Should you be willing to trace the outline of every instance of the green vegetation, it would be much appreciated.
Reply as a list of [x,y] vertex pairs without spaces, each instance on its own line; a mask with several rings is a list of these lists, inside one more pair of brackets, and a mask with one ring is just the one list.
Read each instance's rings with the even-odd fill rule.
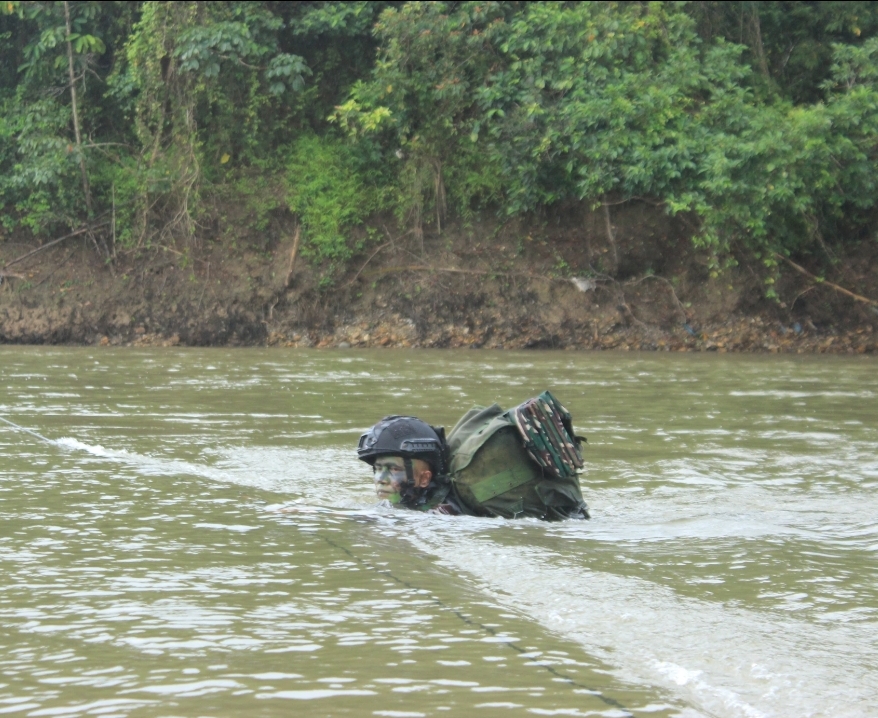
[[303,256],[329,267],[339,266],[357,250],[349,230],[380,211],[391,214],[416,233],[484,208],[508,217],[571,201],[593,205],[643,198],[691,220],[694,243],[711,251],[717,267],[744,252],[774,266],[776,254],[832,256],[832,248],[875,240],[878,182],[878,8],[869,2],[580,2],[302,2],[2,2],[0,11],[0,220],[5,231],[48,238],[89,225],[96,250],[107,256],[159,243],[187,242],[220,205],[238,199],[256,229],[265,229],[268,215],[286,206],[302,225]]
[[287,153],[289,157],[287,168],[288,198],[290,210],[300,217],[304,235],[309,239],[304,254],[320,260],[343,261],[351,257],[351,248],[344,229],[362,223],[363,219],[381,208],[381,198],[379,189],[366,183],[366,168],[358,166],[355,156],[347,145],[331,138],[306,135],[299,139]]

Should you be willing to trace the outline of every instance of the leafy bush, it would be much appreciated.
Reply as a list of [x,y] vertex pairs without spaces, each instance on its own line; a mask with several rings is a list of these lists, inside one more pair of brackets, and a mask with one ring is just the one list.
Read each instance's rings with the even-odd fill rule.
[[[646,197],[693,218],[701,227],[694,240],[717,255],[746,251],[772,262],[775,253],[831,253],[831,245],[873,239],[878,217],[878,12],[875,3],[453,2],[262,3],[235,2],[69,3],[0,2],[0,222],[44,235],[115,215],[116,237],[122,248],[195,233],[202,196],[243,197],[252,228],[264,228],[276,203],[285,201],[300,217],[304,234],[303,253],[317,262],[341,262],[352,254],[349,230],[378,209],[391,210],[418,229],[447,212],[466,217],[475,208],[493,205],[503,214],[523,213],[558,202],[598,203]],[[347,144],[335,138],[327,116],[331,117],[350,136]],[[287,197],[277,192],[277,172],[285,175]]]
[[[497,197],[504,212],[516,214],[561,201],[578,200],[598,204],[611,194],[615,201],[644,196],[662,202],[670,213],[686,212],[701,222],[694,241],[718,255],[742,248],[773,263],[775,252],[802,252],[825,246],[823,237],[860,235],[873,225],[876,190],[878,39],[834,46],[830,80],[823,86],[824,101],[802,106],[761,91],[750,66],[741,59],[746,47],[717,39],[704,43],[682,5],[673,3],[410,3],[384,11],[375,31],[382,43],[372,81],[355,86],[350,102],[338,109],[337,118],[354,133],[369,133],[409,153],[399,180],[422,194],[430,184],[425,168],[441,168],[448,195]],[[466,168],[492,168],[471,182]],[[435,202],[440,202],[446,190],[436,181]]]
[[705,221],[701,242],[724,249],[735,241],[766,257],[769,264],[772,252],[825,251],[827,238],[856,237],[873,223],[872,212],[878,202],[878,152],[878,39],[870,39],[860,48],[836,46],[830,81],[825,82],[825,102],[799,107],[783,101],[768,105],[737,105],[735,115],[726,115],[710,135],[697,180],[669,200],[674,208],[696,211]]
[[79,182],[78,167],[70,140],[65,136],[70,119],[69,108],[48,98],[28,103],[15,97],[0,106],[0,206],[6,206],[5,225],[12,227],[20,225],[37,234],[54,231],[55,227],[73,224],[83,205],[82,187]]
[[353,249],[348,237],[349,228],[361,224],[369,215],[382,208],[382,193],[378,187],[369,184],[367,176],[359,164],[355,153],[343,142],[332,138],[307,135],[297,140],[290,149],[287,165],[288,205],[291,211],[298,215],[302,229],[302,254],[316,262],[331,261],[344,261],[352,256]]

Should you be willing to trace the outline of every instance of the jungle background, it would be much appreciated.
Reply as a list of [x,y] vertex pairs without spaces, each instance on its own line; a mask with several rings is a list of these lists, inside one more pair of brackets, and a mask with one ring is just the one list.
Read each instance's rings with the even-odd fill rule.
[[298,346],[439,346],[875,352],[878,317],[878,4],[856,2],[4,2],[0,14],[0,343],[263,344]]

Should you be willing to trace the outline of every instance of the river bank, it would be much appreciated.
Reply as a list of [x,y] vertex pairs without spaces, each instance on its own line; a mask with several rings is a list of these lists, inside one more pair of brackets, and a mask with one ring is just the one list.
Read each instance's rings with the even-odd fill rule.
[[[616,210],[608,226],[600,215],[583,210],[501,225],[495,220],[457,224],[416,237],[413,232],[393,234],[384,221],[355,231],[351,240],[362,247],[347,264],[334,268],[311,266],[292,217],[281,217],[265,232],[219,233],[174,245],[117,253],[114,263],[103,263],[85,240],[76,237],[16,262],[39,243],[0,241],[0,343],[158,346],[403,347],[827,353],[875,353],[878,349],[878,307],[861,300],[878,295],[878,263],[872,246],[863,247],[856,257],[837,257],[825,281],[816,280],[821,258],[813,258],[814,271],[783,262],[771,273],[753,258],[717,273],[711,269],[710,257],[694,250],[684,223],[637,204]],[[766,280],[773,281],[778,300],[765,298]]]

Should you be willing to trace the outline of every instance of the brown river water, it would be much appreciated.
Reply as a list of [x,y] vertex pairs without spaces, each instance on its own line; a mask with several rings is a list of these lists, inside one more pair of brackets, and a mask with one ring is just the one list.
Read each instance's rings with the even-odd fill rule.
[[[874,358],[391,350],[329,351],[255,349],[83,349],[0,347],[0,681],[0,716],[657,716],[778,717],[878,715],[878,375]],[[411,413],[449,428],[472,404],[514,405],[548,388],[566,405],[588,443],[583,489],[594,519],[554,524],[415,514],[376,506],[369,468],[354,458],[357,436],[386,413]]]

